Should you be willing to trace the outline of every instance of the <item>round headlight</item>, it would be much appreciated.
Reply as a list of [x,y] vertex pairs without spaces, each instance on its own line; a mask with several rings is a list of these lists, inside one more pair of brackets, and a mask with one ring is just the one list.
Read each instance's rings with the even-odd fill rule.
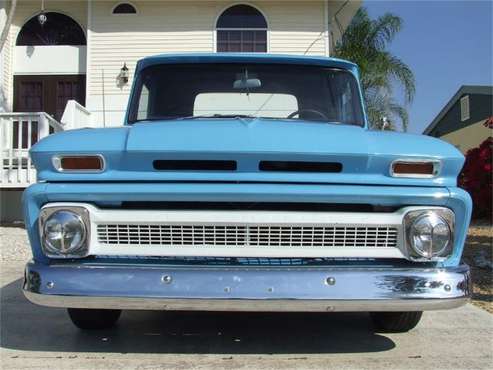
[[416,218],[409,229],[409,242],[414,250],[418,255],[426,258],[430,258],[442,255],[446,251],[451,239],[451,230],[449,225],[445,219],[433,213],[429,213]]
[[67,210],[59,210],[50,215],[46,220],[43,227],[44,243],[45,249],[48,254],[61,255],[59,254],[65,255],[80,254],[81,250],[85,247],[85,243],[87,231],[84,223],[80,215],[74,212]]

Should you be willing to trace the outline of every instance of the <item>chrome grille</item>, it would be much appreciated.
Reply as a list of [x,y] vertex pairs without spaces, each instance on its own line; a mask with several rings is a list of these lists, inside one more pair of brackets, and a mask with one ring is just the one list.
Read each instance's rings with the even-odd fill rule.
[[270,247],[397,247],[398,229],[394,226],[330,226],[285,225],[281,226],[267,225],[183,225],[149,224],[98,224],[97,233],[99,243],[109,245],[133,245],[144,246],[149,245],[172,246],[187,246]]

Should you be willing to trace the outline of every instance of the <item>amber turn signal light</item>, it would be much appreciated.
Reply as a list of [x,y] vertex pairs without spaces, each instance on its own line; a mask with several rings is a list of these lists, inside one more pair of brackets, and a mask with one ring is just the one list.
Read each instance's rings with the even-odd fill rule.
[[83,155],[79,156],[57,156],[53,157],[53,164],[56,170],[60,172],[68,172],[72,171],[77,172],[100,172],[104,170],[104,161],[102,156],[96,155]]
[[439,161],[394,161],[391,166],[391,175],[395,177],[434,177],[438,175],[439,169]]

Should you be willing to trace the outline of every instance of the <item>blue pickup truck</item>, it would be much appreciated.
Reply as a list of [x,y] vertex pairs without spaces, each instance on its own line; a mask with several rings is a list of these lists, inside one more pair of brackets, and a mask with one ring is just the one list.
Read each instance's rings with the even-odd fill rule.
[[30,150],[39,181],[24,192],[24,214],[33,254],[25,269],[24,293],[30,301],[45,306],[66,308],[73,323],[81,329],[109,328],[117,322],[122,309],[230,311],[368,311],[379,331],[408,331],[418,324],[423,310],[448,309],[464,305],[470,294],[469,268],[460,262],[471,213],[470,196],[458,187],[456,180],[465,158],[448,143],[426,136],[369,130],[356,64],[332,58],[260,54],[189,54],[151,56],[138,62],[123,127],[65,131],[45,138]]

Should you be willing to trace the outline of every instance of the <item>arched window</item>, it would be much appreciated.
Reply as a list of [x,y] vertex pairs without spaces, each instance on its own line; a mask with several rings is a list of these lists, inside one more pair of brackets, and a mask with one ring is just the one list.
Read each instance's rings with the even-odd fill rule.
[[112,11],[112,14],[120,15],[121,14],[136,14],[137,12],[135,6],[129,3],[120,3],[115,6]]
[[216,24],[217,40],[217,52],[267,52],[267,21],[260,11],[251,6],[245,5],[234,5],[223,12],[218,19]]
[[16,43],[17,46],[56,45],[86,45],[86,38],[84,32],[78,23],[68,16],[54,12],[46,12],[46,22],[42,24],[38,21],[38,16],[33,17],[25,23],[18,35]]

